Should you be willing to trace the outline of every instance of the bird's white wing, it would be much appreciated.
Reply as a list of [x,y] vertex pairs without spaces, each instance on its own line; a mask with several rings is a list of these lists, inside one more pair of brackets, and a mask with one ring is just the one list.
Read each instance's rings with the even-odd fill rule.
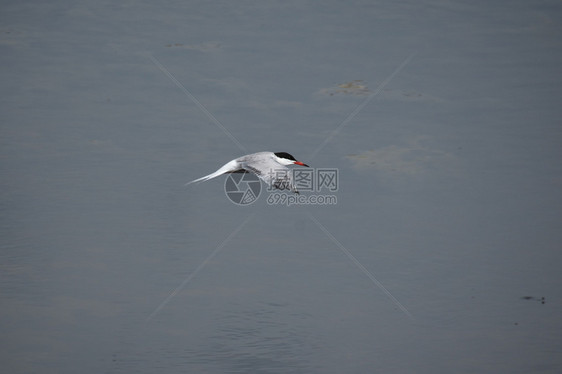
[[240,163],[236,160],[232,160],[213,173],[197,179],[190,182],[186,183],[186,185],[197,182],[204,181],[214,178],[223,174],[235,172],[241,169],[241,167]]

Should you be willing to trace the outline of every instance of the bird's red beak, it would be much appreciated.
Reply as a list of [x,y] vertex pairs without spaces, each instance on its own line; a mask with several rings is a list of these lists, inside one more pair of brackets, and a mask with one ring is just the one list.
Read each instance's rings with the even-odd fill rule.
[[299,161],[295,161],[294,164],[300,165],[302,166],[309,167],[309,165],[305,164],[304,163]]

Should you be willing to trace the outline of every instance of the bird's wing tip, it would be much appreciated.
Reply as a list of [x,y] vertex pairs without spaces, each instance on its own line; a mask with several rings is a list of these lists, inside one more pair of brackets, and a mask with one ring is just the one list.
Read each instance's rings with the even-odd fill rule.
[[193,180],[184,184],[184,186],[190,185],[190,184],[198,182],[202,180],[200,177],[199,179]]

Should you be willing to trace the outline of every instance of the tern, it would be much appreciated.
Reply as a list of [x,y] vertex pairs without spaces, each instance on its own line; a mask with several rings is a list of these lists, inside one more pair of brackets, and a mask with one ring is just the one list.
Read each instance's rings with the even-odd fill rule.
[[206,181],[224,174],[235,173],[243,173],[250,172],[256,175],[270,186],[282,190],[286,189],[298,194],[299,193],[294,184],[290,169],[286,166],[294,164],[309,167],[308,165],[296,160],[291,154],[284,152],[259,152],[239,157],[230,161],[213,173],[187,183],[186,185],[197,182]]

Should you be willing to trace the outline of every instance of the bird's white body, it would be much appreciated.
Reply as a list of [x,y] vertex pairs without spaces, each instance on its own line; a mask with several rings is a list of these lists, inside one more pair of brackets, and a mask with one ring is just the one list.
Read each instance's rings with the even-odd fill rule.
[[213,173],[190,182],[186,184],[197,182],[206,181],[227,173],[250,172],[256,174],[258,177],[269,185],[282,190],[287,189],[292,191],[298,193],[293,181],[292,174],[287,166],[293,164],[309,166],[296,160],[290,154],[283,152],[259,152],[253,154],[245,155],[230,161]]

